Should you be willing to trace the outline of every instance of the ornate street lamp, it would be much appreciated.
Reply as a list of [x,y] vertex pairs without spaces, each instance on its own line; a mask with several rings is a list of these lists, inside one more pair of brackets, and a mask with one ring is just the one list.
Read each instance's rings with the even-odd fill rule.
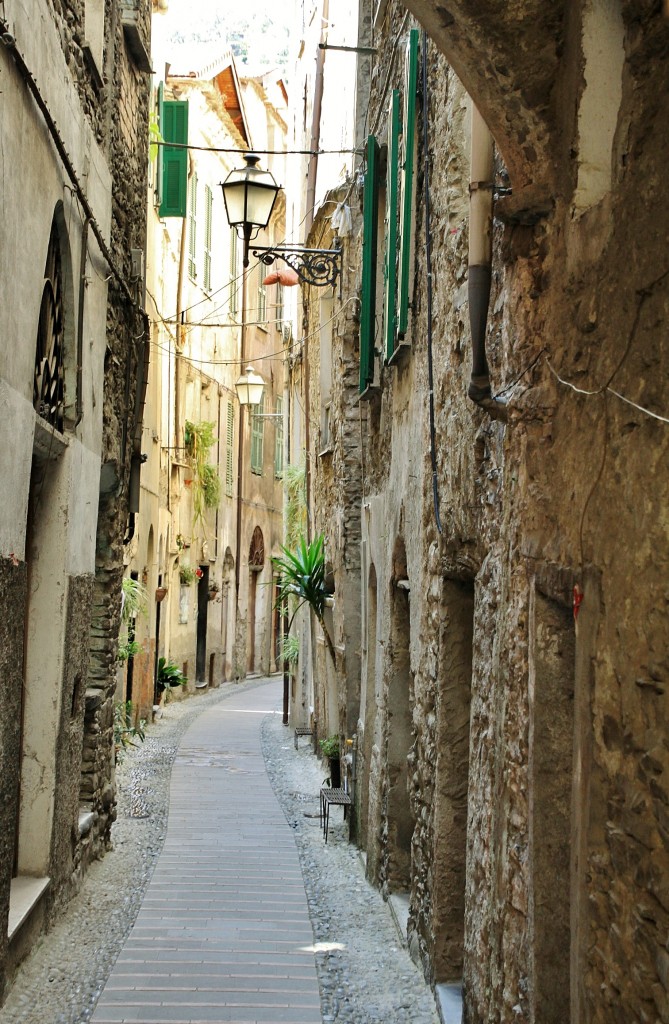
[[244,240],[244,268],[249,264],[248,253],[250,240],[256,237],[259,231],[268,225],[280,187],[270,172],[258,169],[259,158],[255,153],[245,153],[246,166],[231,171],[225,181],[221,184],[228,222]]
[[[249,366],[236,382],[235,386],[240,406],[258,406],[261,401],[265,385],[264,379]],[[259,413],[254,411],[253,416],[257,419],[283,419],[284,413]]]
[[[245,153],[244,158],[247,166],[232,171],[221,185],[229,224],[244,241],[244,267],[249,266],[249,253],[250,243],[269,222],[280,187],[270,172],[258,168],[259,158],[255,153]],[[338,247],[331,249],[308,249],[297,246],[277,246],[273,247],[253,246],[252,255],[268,266],[281,259],[293,269],[303,283],[318,287],[334,285],[339,272],[340,251]]]
[[265,383],[263,378],[258,374],[249,366],[236,382],[235,387],[240,405],[244,406],[248,405],[253,406],[259,405],[262,398]]

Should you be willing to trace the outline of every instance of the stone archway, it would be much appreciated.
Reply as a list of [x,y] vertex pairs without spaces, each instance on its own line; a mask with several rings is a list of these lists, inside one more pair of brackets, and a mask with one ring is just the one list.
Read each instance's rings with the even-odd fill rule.
[[410,658],[411,641],[409,583],[407,575],[407,560],[404,542],[400,537],[394,546],[390,599],[390,629],[387,692],[385,825],[386,843],[384,874],[384,886],[388,894],[409,892],[411,876],[411,844],[415,822],[410,802],[408,760],[413,742],[412,704],[413,692]]
[[249,549],[248,565],[249,569],[249,590],[247,616],[247,672],[253,673],[262,660],[258,648],[258,634],[257,625],[261,610],[258,606],[258,580],[263,571],[265,564],[265,549],[263,533],[260,527],[256,526],[253,533]]
[[378,787],[379,755],[380,737],[378,733],[380,725],[380,716],[379,712],[380,696],[377,692],[377,580],[375,567],[372,562],[369,571],[367,585],[366,655],[361,697],[361,711],[363,728],[362,745],[363,772],[367,773],[367,783],[363,788],[361,807],[360,837],[363,848],[369,848],[372,838],[378,834],[378,821],[370,821],[370,804],[374,803],[369,794]]
[[572,42],[574,13],[563,0],[547,4],[542,0],[527,0],[521,5],[499,5],[496,0],[449,0],[447,5],[438,0],[406,0],[406,6],[424,27],[429,37],[444,55],[478,108],[493,135],[513,182],[515,201],[544,204],[554,192],[555,151],[568,124],[566,119],[573,118],[573,99],[579,86],[578,78],[566,78],[563,52]]

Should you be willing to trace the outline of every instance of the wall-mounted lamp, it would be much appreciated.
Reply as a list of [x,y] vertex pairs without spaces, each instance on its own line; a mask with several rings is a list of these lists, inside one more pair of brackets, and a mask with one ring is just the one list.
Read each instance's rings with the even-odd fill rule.
[[[254,153],[245,153],[244,158],[247,166],[232,171],[221,185],[229,224],[244,241],[243,267],[249,266],[249,244],[269,222],[280,187],[272,174],[257,167],[260,158]],[[307,249],[296,246],[280,246],[270,247],[254,246],[253,255],[266,265],[271,265],[279,258],[293,268],[303,283],[319,287],[335,284],[339,271],[340,250],[336,247],[332,249]]]

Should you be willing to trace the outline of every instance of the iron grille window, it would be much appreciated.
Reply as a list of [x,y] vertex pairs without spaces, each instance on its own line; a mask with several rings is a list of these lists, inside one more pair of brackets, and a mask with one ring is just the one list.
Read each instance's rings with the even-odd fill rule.
[[53,222],[44,274],[44,283],[39,318],[34,372],[33,405],[39,416],[62,433],[63,427],[64,397],[64,330],[61,250],[57,227]]
[[251,443],[251,471],[256,474],[263,475],[264,435],[264,419],[262,418],[264,413],[264,394],[259,404],[253,408],[252,418]]

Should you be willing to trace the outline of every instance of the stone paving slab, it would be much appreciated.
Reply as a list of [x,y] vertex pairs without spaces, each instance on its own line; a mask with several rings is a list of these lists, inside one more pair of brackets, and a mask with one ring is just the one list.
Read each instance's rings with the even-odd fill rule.
[[314,940],[294,837],[270,786],[262,756],[260,734],[262,715],[275,710],[280,696],[276,681],[206,710],[184,734],[175,760],[170,787],[170,808],[165,844],[136,921],[104,989],[92,1018],[93,1024],[321,1024],[320,997],[313,952]]

